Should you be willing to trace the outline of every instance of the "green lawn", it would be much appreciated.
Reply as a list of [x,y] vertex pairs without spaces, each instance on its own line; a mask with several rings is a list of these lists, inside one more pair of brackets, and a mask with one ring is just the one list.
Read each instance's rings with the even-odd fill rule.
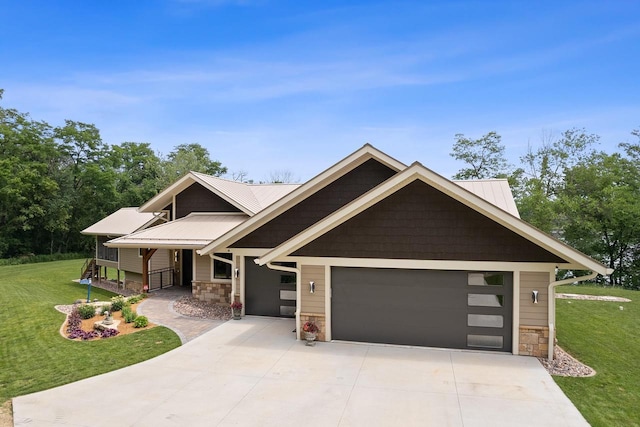
[[597,301],[557,300],[557,335],[560,346],[584,363],[597,370],[597,375],[590,378],[573,378],[553,377],[565,393],[573,402],[592,426],[640,426],[640,292],[616,289],[580,286],[564,286],[558,288],[557,292],[599,295],[609,295],[630,298],[632,302],[625,303]]
[[[168,328],[159,327],[124,336],[88,342],[76,342],[65,339],[58,333],[66,316],[54,309],[54,305],[72,303],[77,299],[86,299],[86,286],[73,283],[71,279],[78,277],[84,259],[33,264],[6,266],[0,266],[0,404],[13,397],[47,389],[120,368],[146,360],[180,346],[180,338]],[[92,287],[91,298],[106,300],[115,294]]]

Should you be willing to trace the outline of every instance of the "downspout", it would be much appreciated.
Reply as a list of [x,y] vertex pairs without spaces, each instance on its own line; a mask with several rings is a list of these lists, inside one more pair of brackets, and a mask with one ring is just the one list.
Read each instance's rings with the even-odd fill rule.
[[548,302],[549,324],[549,334],[548,357],[549,360],[553,360],[555,341],[555,323],[556,319],[555,306],[555,287],[562,285],[578,282],[590,280],[596,277],[599,274],[593,271],[590,275],[575,277],[552,282],[548,285]]
[[[300,341],[300,329],[298,326],[300,323],[301,297],[301,270],[298,268],[289,267],[277,265],[273,265],[272,263],[267,263],[266,266],[272,270],[289,272],[296,274],[296,310],[295,314],[296,320],[296,339]],[[257,265],[258,258],[254,259]]]
[[[232,281],[232,286],[230,298],[230,303],[233,303],[235,299],[236,289],[236,285],[235,264],[233,260],[234,259],[233,255],[231,260],[217,256],[212,253],[208,253],[211,259],[226,263],[231,265],[232,275],[231,273]],[[243,311],[244,313],[244,306]]]

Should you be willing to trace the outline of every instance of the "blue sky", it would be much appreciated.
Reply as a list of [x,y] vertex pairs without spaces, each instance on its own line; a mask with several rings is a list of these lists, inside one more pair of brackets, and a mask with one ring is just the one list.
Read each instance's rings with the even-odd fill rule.
[[66,119],[93,123],[100,129],[104,141],[114,145],[125,141],[150,142],[156,151],[166,154],[177,144],[199,142],[232,171],[245,171],[255,180],[267,179],[271,171],[286,169],[303,182],[368,142],[407,164],[416,161],[448,177],[462,167],[449,156],[456,132],[475,138],[494,130],[500,134],[513,164],[527,151],[527,144],[538,145],[543,131],[557,134],[574,126],[601,135],[601,150],[614,151],[618,142],[635,140],[629,132],[640,127],[640,1],[388,1],[279,1],[257,0],[20,1],[0,0],[0,88],[6,89],[2,105],[31,113],[32,117],[58,126]]

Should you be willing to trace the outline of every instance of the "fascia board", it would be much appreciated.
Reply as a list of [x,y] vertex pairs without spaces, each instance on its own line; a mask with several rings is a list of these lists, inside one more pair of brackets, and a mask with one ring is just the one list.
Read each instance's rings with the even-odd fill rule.
[[419,179],[484,215],[551,252],[571,262],[565,264],[579,265],[606,276],[608,270],[604,265],[541,231],[520,219],[515,217],[418,163],[414,163],[410,167],[376,187],[316,224],[263,255],[257,261],[261,266],[280,257],[287,255],[358,214],[416,179]]
[[375,159],[397,171],[405,170],[407,166],[377,149],[368,143],[350,155],[322,172],[296,189],[224,235],[213,241],[198,252],[201,256],[213,252],[217,248],[226,247],[259,227],[286,210],[305,199],[368,160]]

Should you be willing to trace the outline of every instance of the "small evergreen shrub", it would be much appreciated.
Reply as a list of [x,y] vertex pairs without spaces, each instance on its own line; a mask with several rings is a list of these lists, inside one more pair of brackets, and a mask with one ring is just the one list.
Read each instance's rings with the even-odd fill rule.
[[111,298],[111,311],[115,312],[123,310],[121,309],[126,305],[126,300],[124,296],[120,295],[116,296]]
[[148,320],[146,316],[138,316],[134,321],[134,327],[137,328],[143,328],[147,326],[148,326]]
[[83,304],[78,307],[78,311],[81,318],[84,319],[89,319],[95,316],[96,314],[96,307],[92,305],[88,304]]

